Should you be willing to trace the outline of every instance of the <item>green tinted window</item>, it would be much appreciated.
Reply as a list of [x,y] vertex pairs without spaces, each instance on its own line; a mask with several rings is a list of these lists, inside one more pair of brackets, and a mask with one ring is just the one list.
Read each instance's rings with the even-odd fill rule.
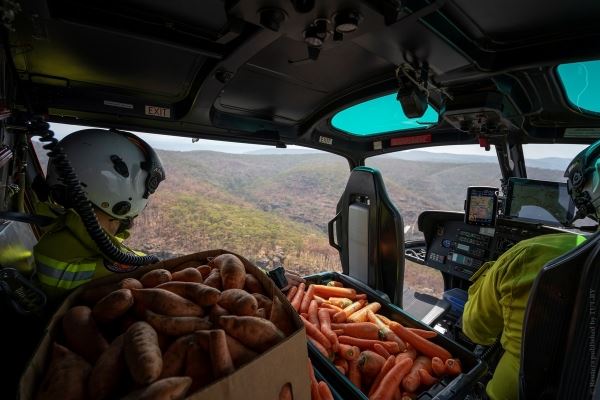
[[396,94],[394,93],[356,104],[335,114],[331,122],[334,128],[353,135],[364,136],[376,135],[389,132],[426,128],[438,123],[438,114],[430,105],[427,109],[424,115],[420,118],[412,119],[405,116],[400,104],[396,99]]
[[568,100],[572,106],[582,112],[600,112],[600,96],[597,94],[600,93],[600,60],[598,61],[592,61],[567,64],[562,64],[557,67],[557,72],[564,88]]

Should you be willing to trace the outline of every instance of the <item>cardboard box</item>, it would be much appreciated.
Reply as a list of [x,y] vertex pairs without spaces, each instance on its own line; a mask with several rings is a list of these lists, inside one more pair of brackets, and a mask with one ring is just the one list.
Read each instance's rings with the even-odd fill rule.
[[[291,318],[297,330],[283,341],[231,374],[195,393],[188,395],[188,400],[229,399],[277,399],[282,386],[290,382],[295,400],[310,400],[310,383],[307,366],[308,359],[306,334],[302,322],[285,297],[265,274],[243,257],[239,256],[248,271],[258,279],[267,293],[272,292],[280,299]],[[70,307],[78,303],[78,296],[87,287],[93,287],[119,281],[127,276],[137,278],[152,269],[162,268],[170,270],[187,261],[199,261],[206,264],[208,259],[230,252],[222,250],[212,250],[164,261],[159,263],[141,268],[133,273],[113,275],[105,278],[96,280],[79,288],[69,295],[52,318],[45,335],[31,361],[20,380],[19,389],[19,399],[24,400],[34,399],[38,387],[42,380],[51,355],[50,348],[61,326],[61,318]]]

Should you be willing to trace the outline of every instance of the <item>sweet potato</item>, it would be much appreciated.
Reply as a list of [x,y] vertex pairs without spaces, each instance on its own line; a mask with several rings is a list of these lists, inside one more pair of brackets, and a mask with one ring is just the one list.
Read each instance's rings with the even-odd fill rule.
[[219,290],[201,283],[189,282],[182,282],[172,281],[160,285],[156,288],[167,290],[191,301],[203,307],[216,304],[219,298],[220,294]]
[[210,355],[196,343],[191,343],[187,350],[184,375],[192,378],[192,384],[190,388],[190,394],[201,388],[207,385],[214,380],[211,362]]
[[68,310],[63,317],[62,324],[67,344],[70,349],[83,357],[89,362],[94,364],[98,358],[109,346],[109,344],[99,331],[95,322],[92,316],[92,311],[89,307],[83,306],[77,306]]
[[188,300],[170,291],[160,288],[154,288],[150,289],[133,289],[132,292],[136,303],[141,303],[145,308],[160,314],[171,316],[199,316],[203,315],[203,311],[201,307],[195,303]]
[[206,265],[202,265],[196,268],[202,275],[203,279],[206,279],[209,275],[211,271],[212,270],[210,266]]
[[52,360],[41,385],[36,400],[52,400],[56,399],[67,400],[78,400],[85,399],[87,393],[86,388],[89,375],[92,369],[91,365],[81,357],[62,346],[54,343],[52,351]]
[[257,301],[258,304],[258,308],[264,308],[268,319],[271,313],[272,304],[273,304],[272,300],[270,299],[266,296],[262,294],[257,293],[253,293],[253,295]]
[[173,317],[157,314],[147,309],[146,314],[146,321],[159,333],[171,336],[180,336],[192,333],[198,330],[205,330],[210,329],[212,325],[207,318],[191,317],[183,316],[185,317]]
[[223,290],[222,280],[221,277],[220,271],[217,267],[210,272],[210,273],[206,279],[204,280],[204,284],[219,290]]
[[282,302],[276,297],[274,297],[271,312],[269,319],[273,324],[287,336],[295,331],[291,318],[287,315]]
[[163,283],[168,282],[172,280],[172,276],[169,270],[161,269],[156,269],[151,271],[150,271],[143,275],[140,279],[140,281],[145,288],[153,288]]
[[134,302],[134,299],[130,289],[119,289],[110,293],[98,301],[92,310],[92,315],[95,320],[100,323],[105,323],[113,320],[125,314],[130,309]]
[[143,321],[140,321],[133,324],[127,331],[124,336],[124,345],[125,359],[131,375],[134,381],[139,384],[145,385],[154,382],[161,374],[163,367],[163,361],[161,351],[159,347],[157,333],[149,324]]
[[258,305],[256,298],[242,289],[229,289],[223,291],[218,302],[219,305],[235,315],[255,315]]
[[264,319],[268,319],[267,316],[266,312],[264,308],[259,308],[254,315],[254,316],[259,317]]
[[172,275],[172,280],[174,281],[191,282],[202,283],[203,279],[202,274],[195,268],[186,268],[180,271],[174,272]]
[[192,383],[192,379],[186,376],[184,377],[174,377],[162,379],[153,383],[146,387],[138,391],[134,392],[122,399],[123,400],[179,400],[184,398]]
[[216,304],[212,306],[210,311],[209,318],[212,323],[216,325],[218,322],[219,317],[223,315],[230,315],[230,313],[225,309],[217,304]]
[[246,274],[245,279],[244,290],[245,290],[250,293],[255,294],[265,294],[265,292],[261,284],[258,279],[251,274]]
[[235,369],[227,343],[225,331],[219,329],[210,331],[210,342],[209,347],[213,373],[216,379],[226,376],[232,373]]
[[171,344],[163,355],[162,359],[163,361],[163,367],[161,372],[160,379],[181,375],[186,362],[186,355],[192,343],[195,343],[195,336],[191,334],[179,338]]
[[123,354],[124,335],[120,335],[113,341],[105,352],[101,355],[91,371],[89,382],[89,398],[92,400],[103,400],[113,397],[120,384],[121,380],[123,379],[126,366]]
[[212,266],[216,266],[220,271],[223,290],[234,289],[243,289],[246,281],[246,273],[244,265],[240,259],[234,255],[230,254],[223,254],[214,258],[209,264]]
[[250,316],[222,316],[219,320],[219,324],[228,334],[236,339],[249,348],[258,352],[262,352],[268,349],[283,340],[286,336],[271,322],[261,318]]
[[245,346],[237,340],[229,335],[226,335],[227,344],[234,364],[237,369],[242,365],[252,360],[259,355]]
[[191,260],[182,263],[171,269],[172,274],[176,272],[181,271],[188,268],[199,268],[202,264],[202,262],[195,260]]

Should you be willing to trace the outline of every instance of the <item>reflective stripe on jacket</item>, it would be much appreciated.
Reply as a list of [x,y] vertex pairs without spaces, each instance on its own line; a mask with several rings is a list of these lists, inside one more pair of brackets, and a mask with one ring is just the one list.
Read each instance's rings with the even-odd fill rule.
[[[36,276],[42,287],[50,296],[60,295],[94,279],[113,274],[105,266],[105,260],[97,246],[87,232],[78,214],[72,209],[63,209],[47,203],[37,203],[36,212],[40,214],[56,218],[56,222],[50,226],[34,247],[34,255],[36,262]],[[121,251],[142,254],[133,251],[121,243],[129,236],[126,232],[117,237],[109,235],[110,239]]]

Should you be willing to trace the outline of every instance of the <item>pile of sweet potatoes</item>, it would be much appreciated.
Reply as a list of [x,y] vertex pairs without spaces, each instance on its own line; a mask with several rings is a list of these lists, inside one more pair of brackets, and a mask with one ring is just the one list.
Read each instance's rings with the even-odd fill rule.
[[281,341],[295,330],[293,321],[285,311],[282,302],[271,293],[266,292],[258,279],[246,270],[241,260],[232,254],[224,254],[212,259],[207,266],[192,260],[171,270],[155,269],[136,279],[126,278],[114,284],[91,287],[82,292],[77,305],[69,309],[62,318],[62,332],[58,332],[52,348],[51,360],[36,399],[87,399],[96,400],[120,398],[129,399],[181,399],[231,373]]
[[[429,340],[438,334],[434,331],[408,328],[377,313],[382,305],[376,302],[368,303],[366,294],[358,294],[355,289],[343,287],[341,282],[331,281],[326,285],[311,284],[307,288],[304,283],[290,289],[287,296],[293,306],[300,314],[306,329],[308,340],[344,374],[351,382],[371,399],[382,400],[405,400],[416,399],[418,393],[426,390],[445,376],[454,376],[461,373],[461,364],[459,359],[455,358],[445,349]],[[318,400],[322,397],[313,383],[311,391],[313,400]]]

